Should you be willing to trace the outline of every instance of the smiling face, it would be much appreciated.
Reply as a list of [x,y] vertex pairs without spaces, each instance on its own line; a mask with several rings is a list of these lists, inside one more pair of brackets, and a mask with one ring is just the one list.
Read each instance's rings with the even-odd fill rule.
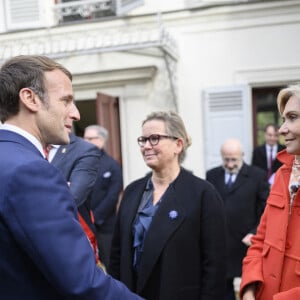
[[72,128],[73,122],[80,119],[80,114],[74,102],[72,84],[70,79],[60,70],[57,69],[49,72],[45,72],[45,78],[46,98],[44,103],[40,101],[41,105],[36,117],[37,125],[39,130],[40,138],[43,144],[65,144],[69,143],[69,134]]
[[283,135],[285,140],[286,151],[291,154],[300,155],[300,98],[294,95],[290,97],[285,106],[282,115],[283,119],[283,123],[278,132]]
[[[181,139],[161,138],[156,146],[152,146],[148,139],[144,146],[140,147],[141,152],[143,156],[145,163],[151,168],[157,171],[170,167],[172,165],[179,165],[178,156],[182,149],[182,143]],[[154,134],[167,136],[165,125],[163,121],[159,120],[151,120],[143,124],[142,130],[142,136],[147,137]]]

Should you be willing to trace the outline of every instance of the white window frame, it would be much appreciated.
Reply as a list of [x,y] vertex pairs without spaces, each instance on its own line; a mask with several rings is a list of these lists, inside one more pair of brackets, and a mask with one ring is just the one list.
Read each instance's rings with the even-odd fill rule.
[[16,30],[34,28],[43,27],[44,24],[43,19],[44,16],[42,15],[43,11],[42,9],[44,1],[49,1],[47,0],[13,0],[15,1],[19,1],[20,8],[22,8],[22,5],[30,4],[31,1],[36,7],[37,5],[38,16],[37,14],[38,19],[33,19],[34,16],[32,14],[31,21],[22,21],[20,18],[20,22],[16,22],[13,20],[14,16],[12,14],[12,7],[11,9],[12,0],[4,0],[4,6],[5,10],[3,11],[5,12],[6,28],[8,30]]
[[203,104],[204,122],[203,126],[204,130],[204,144],[205,169],[207,170],[213,167],[220,165],[222,162],[220,154],[220,148],[223,142],[229,138],[236,138],[240,140],[243,146],[244,154],[244,161],[250,164],[253,146],[252,119],[252,107],[251,88],[247,85],[232,85],[234,86],[216,87],[207,88],[203,92]]

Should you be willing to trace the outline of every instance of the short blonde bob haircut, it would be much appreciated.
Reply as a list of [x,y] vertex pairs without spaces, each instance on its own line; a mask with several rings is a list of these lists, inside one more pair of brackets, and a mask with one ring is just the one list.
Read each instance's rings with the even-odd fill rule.
[[300,102],[300,85],[291,85],[286,88],[282,89],[279,93],[277,97],[277,104],[280,114],[282,114],[287,103],[289,99],[293,96],[297,96],[299,99]]
[[146,122],[153,120],[157,120],[161,121],[165,124],[166,134],[169,135],[182,139],[183,143],[183,149],[181,153],[179,155],[179,163],[182,163],[186,156],[186,152],[187,148],[191,145],[192,142],[190,137],[187,133],[184,123],[181,117],[176,113],[172,111],[156,111],[158,112],[153,112],[147,116],[145,120],[142,123],[143,126]]

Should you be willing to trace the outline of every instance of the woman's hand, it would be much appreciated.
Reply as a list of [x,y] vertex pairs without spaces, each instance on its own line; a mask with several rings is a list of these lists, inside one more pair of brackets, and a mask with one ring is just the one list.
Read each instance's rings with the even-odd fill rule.
[[244,292],[242,296],[242,300],[255,300],[255,298],[256,284],[254,283],[252,284],[250,284],[245,287]]
[[243,300],[255,300],[255,293],[253,291],[249,290],[250,291],[247,291],[243,294],[242,299]]

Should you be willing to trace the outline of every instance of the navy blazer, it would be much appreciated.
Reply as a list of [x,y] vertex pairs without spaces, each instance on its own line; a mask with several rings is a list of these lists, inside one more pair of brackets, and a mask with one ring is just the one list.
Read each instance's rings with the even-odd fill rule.
[[0,291],[1,299],[14,300],[54,300],[79,299],[94,300],[105,299],[109,300],[132,299],[141,299],[131,293],[120,283],[107,276],[96,266],[93,252],[82,228],[76,217],[77,213],[73,198],[64,178],[57,170],[46,161],[36,147],[21,135],[2,129],[0,133],[0,255]]
[[241,240],[249,233],[255,233],[265,206],[266,200],[269,193],[269,184],[268,184],[265,171],[255,166],[250,166],[245,163],[244,162],[239,172],[237,177],[233,184],[230,188],[226,187],[225,182],[225,171],[222,165],[208,171],[206,175],[207,180],[213,184],[220,194],[223,201],[224,201],[227,223],[227,277],[232,278],[241,276],[242,268],[242,261],[248,248]]
[[99,168],[101,154],[98,148],[94,145],[85,141],[81,138],[74,135],[75,134],[70,134],[70,144],[60,146],[57,151],[51,162],[51,164],[58,168],[61,171],[67,182],[70,182],[70,189],[76,204],[81,215],[90,228],[95,234],[95,229],[90,216],[91,206],[91,196],[97,176]]
[[225,222],[223,204],[215,188],[209,183],[195,176],[188,171],[182,169],[176,180],[172,183],[172,187],[168,190],[158,208],[145,238],[144,249],[140,264],[140,272],[135,283],[135,273],[133,269],[133,224],[149,175],[132,183],[125,189],[118,215],[113,239],[109,270],[110,274],[124,282],[128,287],[149,300],[215,300],[224,298],[225,282]]
[[94,214],[95,222],[101,232],[112,233],[113,231],[116,218],[116,209],[120,194],[123,188],[123,182],[122,171],[117,161],[110,156],[102,149],[97,178],[95,183],[91,197],[91,206]]

